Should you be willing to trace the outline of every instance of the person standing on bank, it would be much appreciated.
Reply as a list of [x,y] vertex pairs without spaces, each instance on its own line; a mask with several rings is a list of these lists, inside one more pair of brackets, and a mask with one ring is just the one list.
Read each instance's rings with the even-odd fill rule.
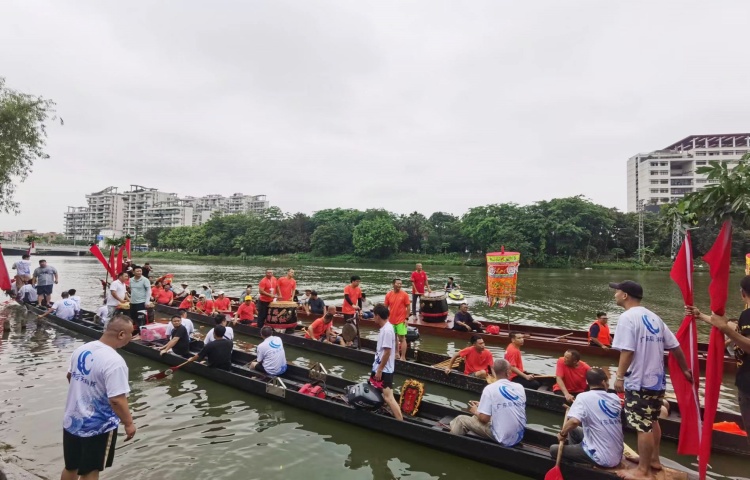
[[362,300],[362,292],[359,286],[361,282],[360,276],[354,275],[350,279],[350,284],[345,287],[344,292],[344,301],[342,305],[342,311],[344,319],[347,320],[353,318],[355,313],[361,310]]
[[137,432],[129,409],[127,397],[130,390],[128,382],[128,368],[123,358],[115,351],[129,343],[132,337],[133,326],[131,320],[123,315],[118,315],[109,321],[100,339],[80,346],[71,355],[67,377],[69,386],[63,423],[63,446],[65,466],[60,480],[95,480],[99,478],[99,473],[113,464],[118,427],[121,422],[125,426],[126,441],[131,440]]
[[49,306],[54,284],[58,284],[59,278],[57,270],[53,266],[48,266],[46,260],[39,260],[39,267],[34,270],[32,279],[36,287],[38,298],[38,306]]
[[[730,321],[724,316],[702,314],[696,307],[686,306],[686,312],[716,327],[735,344],[734,354],[737,361],[737,368],[735,384],[738,391],[738,402],[745,429],[750,429],[750,309],[743,310],[735,329]],[[740,282],[740,292],[744,305],[750,305],[750,276],[745,276]],[[746,438],[750,441],[750,437]]]
[[370,378],[370,382],[374,387],[382,390],[384,400],[397,420],[403,421],[403,416],[398,403],[395,399],[393,392],[393,379],[395,368],[396,351],[396,337],[393,325],[388,321],[389,311],[385,305],[381,304],[377,304],[373,309],[374,315],[374,320],[379,330],[375,357]]
[[666,377],[664,367],[664,351],[667,350],[673,354],[687,380],[692,383],[693,377],[679,343],[663,321],[653,312],[642,306],[643,290],[639,284],[633,281],[609,284],[615,291],[614,297],[617,305],[625,309],[619,318],[612,348],[621,351],[614,387],[618,393],[625,392],[625,401],[624,408],[628,425],[637,431],[639,462],[637,469],[616,472],[622,479],[643,480],[652,478],[652,470],[662,470],[659,456],[660,452],[661,429],[658,420],[666,388]]
[[265,273],[265,277],[259,282],[258,313],[257,324],[258,328],[262,329],[268,314],[268,310],[271,302],[273,302],[278,293],[278,284],[277,280],[273,275],[273,270],[267,269]]
[[134,270],[134,276],[130,280],[130,305],[129,316],[137,327],[143,326],[138,321],[138,312],[146,309],[147,304],[151,293],[151,287],[150,280],[143,275],[142,267],[136,267]]
[[603,312],[597,312],[595,321],[591,325],[588,332],[588,337],[589,345],[605,349],[609,349],[612,344],[607,314]]
[[416,307],[422,295],[424,295],[426,287],[428,292],[431,292],[428,281],[427,274],[423,271],[421,263],[416,263],[416,270],[411,274],[412,290],[412,315],[416,317]]

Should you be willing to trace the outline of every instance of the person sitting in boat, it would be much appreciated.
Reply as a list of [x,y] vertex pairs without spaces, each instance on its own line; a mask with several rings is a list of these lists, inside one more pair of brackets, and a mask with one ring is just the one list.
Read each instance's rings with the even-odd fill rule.
[[241,304],[246,296],[251,296],[252,299],[252,285],[248,284],[243,292],[239,294],[237,298],[239,299],[238,303]]
[[287,365],[283,343],[280,337],[273,335],[273,329],[265,325],[261,330],[262,343],[258,345],[256,349],[257,353],[256,361],[251,362],[250,368],[271,376],[279,376],[286,373]]
[[[621,402],[616,394],[607,392],[608,384],[606,372],[598,368],[591,368],[586,373],[586,380],[590,390],[579,394],[567,414],[567,419],[558,435],[559,442],[565,440],[569,443],[563,446],[562,457],[571,461],[590,464],[605,468],[614,468],[621,463],[623,452],[623,431],[621,421]],[[550,447],[551,458],[557,458],[559,444],[555,444]]]
[[194,302],[197,297],[197,293],[195,290],[191,290],[188,295],[179,304],[178,308],[188,310],[194,309]]
[[494,359],[490,351],[486,349],[484,339],[475,335],[471,337],[471,346],[465,348],[456,353],[451,359],[445,370],[445,374],[450,374],[456,360],[460,357],[464,358],[464,374],[484,379],[488,376],[496,377],[493,368]]
[[479,333],[484,333],[482,324],[474,320],[472,316],[468,311],[468,303],[462,303],[459,308],[459,310],[454,316],[452,329],[454,330],[467,332],[472,331]]
[[461,287],[454,281],[453,277],[448,277],[448,281],[446,282],[445,289],[446,292],[449,292],[455,289],[460,289]]
[[574,349],[570,349],[565,352],[564,356],[558,359],[556,367],[556,383],[553,387],[553,392],[564,397],[568,403],[572,403],[577,395],[585,391],[587,387],[586,373],[592,368],[584,362],[580,360],[580,353]]
[[170,335],[170,339],[160,350],[160,355],[163,355],[171,350],[175,354],[184,357],[190,357],[190,336],[186,327],[182,323],[182,318],[179,316],[173,316],[171,319],[172,330]]
[[61,296],[62,299],[54,303],[44,314],[38,315],[38,318],[42,318],[53,312],[58,317],[65,320],[73,320],[80,311],[80,309],[75,301],[71,300],[68,292],[62,292]]
[[217,297],[214,301],[214,308],[216,312],[224,314],[232,314],[231,307],[231,303],[230,299],[226,297],[224,291],[218,291]]
[[517,383],[512,382],[508,378],[511,373],[511,365],[507,360],[499,359],[494,362],[493,368],[496,374],[497,380],[484,388],[479,402],[473,401],[469,402],[471,416],[467,415],[459,415],[450,422],[451,433],[457,435],[465,435],[470,432],[484,438],[491,439],[506,447],[516,446],[523,438],[526,426],[526,396],[524,388]]
[[536,390],[542,385],[538,381],[534,379],[534,375],[525,372],[523,365],[522,354],[520,349],[524,343],[524,337],[522,333],[518,332],[510,332],[510,339],[511,341],[506,350],[504,357],[511,365],[511,373],[508,378],[514,382],[521,384],[525,388]]
[[154,301],[158,298],[160,293],[163,289],[163,285],[162,282],[157,280],[151,289],[151,300]]
[[304,295],[299,296],[298,299],[299,306],[302,307],[305,311],[305,313],[309,314],[308,302],[310,298],[312,290],[310,289],[305,289],[304,291]]
[[233,340],[227,336],[227,327],[218,324],[210,333],[213,340],[210,342],[206,341],[203,347],[199,353],[193,356],[192,361],[202,361],[205,357],[209,368],[217,368],[231,372],[232,364],[231,359],[233,347]]
[[588,339],[589,345],[606,349],[611,348],[612,340],[610,333],[610,329],[608,325],[608,317],[606,313],[602,312],[597,312],[596,319],[589,328],[588,335]]
[[18,292],[18,301],[21,303],[34,304],[38,303],[38,296],[35,288],[33,284],[33,280],[28,280],[20,289]]
[[207,315],[211,315],[214,310],[214,304],[213,300],[207,299],[204,294],[199,294],[199,299],[195,306],[195,310],[200,313]]
[[208,344],[215,340],[215,329],[219,326],[223,326],[225,330],[223,337],[233,342],[234,335],[233,328],[228,326],[228,320],[224,314],[219,313],[214,316],[215,327],[210,330],[206,335],[204,339],[204,344]]
[[345,347],[345,342],[343,338],[335,333],[334,333],[332,328],[333,316],[331,313],[326,313],[323,317],[316,319],[305,331],[305,338],[311,339],[327,343],[331,343],[338,344]]
[[234,316],[234,320],[240,323],[249,325],[254,321],[256,313],[256,306],[251,296],[248,295],[244,297],[244,302],[240,304]]
[[209,300],[213,301],[213,291],[209,284],[206,283],[201,285],[202,289],[201,294],[203,295]]
[[190,294],[190,292],[187,287],[189,286],[188,283],[183,282],[180,284],[180,288],[177,288],[173,289],[173,294],[174,292],[175,299],[182,301],[185,298]]
[[174,295],[171,288],[171,285],[167,284],[161,290],[157,291],[157,295],[154,299],[157,304],[170,306],[174,298]]
[[[180,315],[182,325],[187,329],[189,336],[190,334],[191,338],[195,331],[194,323],[188,317],[188,311],[183,309],[179,310],[179,317]],[[173,328],[172,323],[168,323],[166,328],[166,332],[165,332],[167,336],[171,335]]]
[[326,307],[325,303],[322,298],[320,298],[317,291],[311,290],[310,297],[307,303],[307,312],[312,314],[319,315],[323,315],[326,311]]
[[362,300],[361,311],[361,317],[364,319],[372,319],[374,316],[373,310],[374,304],[367,298],[365,293],[363,292],[361,296]]

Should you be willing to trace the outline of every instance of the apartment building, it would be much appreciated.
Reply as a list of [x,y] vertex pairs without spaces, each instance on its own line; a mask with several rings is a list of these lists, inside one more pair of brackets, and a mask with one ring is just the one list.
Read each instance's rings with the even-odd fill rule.
[[661,205],[680,201],[687,194],[701,189],[711,182],[704,175],[698,174],[695,170],[713,161],[726,162],[730,166],[735,165],[740,158],[750,150],[750,133],[742,134],[691,135],[662,149],[647,153],[638,154],[627,160],[627,211],[632,212],[637,211],[638,203],[642,200],[645,210],[658,211]]
[[118,193],[117,187],[108,187],[101,191],[86,195],[87,207],[69,207],[64,215],[65,235],[67,239],[72,240],[90,241],[96,237],[101,229],[108,229],[122,231],[124,218],[123,213],[124,201],[122,195]]

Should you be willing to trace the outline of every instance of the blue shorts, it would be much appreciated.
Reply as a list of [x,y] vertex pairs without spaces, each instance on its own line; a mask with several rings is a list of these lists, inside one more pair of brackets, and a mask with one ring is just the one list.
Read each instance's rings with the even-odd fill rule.
[[51,295],[53,290],[53,285],[51,284],[49,285],[45,285],[43,286],[37,285],[36,288],[37,295]]

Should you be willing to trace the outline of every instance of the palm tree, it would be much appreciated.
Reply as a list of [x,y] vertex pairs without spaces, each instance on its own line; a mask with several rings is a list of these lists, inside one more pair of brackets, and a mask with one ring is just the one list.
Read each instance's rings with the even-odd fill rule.
[[697,168],[696,173],[705,174],[711,184],[701,190],[687,195],[680,203],[677,208],[677,212],[683,212],[692,223],[697,223],[698,218],[712,220],[717,224],[727,220],[733,220],[741,224],[748,219],[748,212],[750,212],[750,153],[743,156],[735,167],[730,170],[726,162],[711,162],[708,166]]

